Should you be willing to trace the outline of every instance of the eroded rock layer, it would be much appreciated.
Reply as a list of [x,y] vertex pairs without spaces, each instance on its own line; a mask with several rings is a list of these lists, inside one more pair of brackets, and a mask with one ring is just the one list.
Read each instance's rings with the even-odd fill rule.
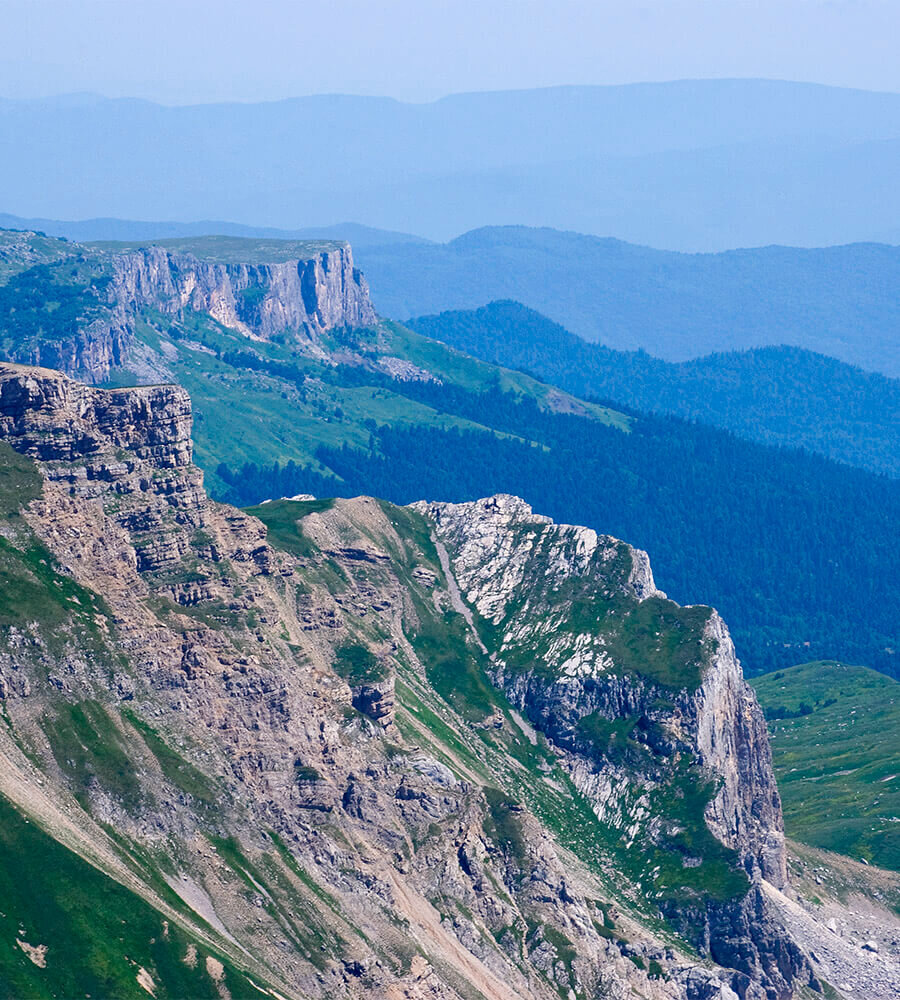
[[[399,509],[372,499],[275,501],[246,512],[209,502],[190,454],[190,402],[180,388],[94,391],[50,371],[0,367],[0,554],[7,598],[0,608],[1,794],[43,829],[152,905],[160,916],[159,941],[176,928],[193,937],[182,961],[226,985],[241,975],[286,997],[485,998],[781,998],[814,979],[800,950],[772,917],[758,880],[784,884],[780,811],[756,704],[744,685],[724,626],[711,609],[678,608],[656,590],[645,555],[614,539],[538,517],[516,498]],[[166,965],[113,952],[109,962],[168,996]],[[45,964],[28,963],[28,976],[54,976],[59,947],[28,937]]]

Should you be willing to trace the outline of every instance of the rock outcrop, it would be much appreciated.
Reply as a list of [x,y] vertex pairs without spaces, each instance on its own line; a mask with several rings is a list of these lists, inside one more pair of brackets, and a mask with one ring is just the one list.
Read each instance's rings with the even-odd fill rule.
[[119,255],[113,259],[113,294],[126,308],[148,306],[175,317],[185,311],[206,312],[223,325],[262,340],[285,334],[303,335],[311,340],[336,327],[358,327],[370,325],[376,320],[365,279],[354,265],[350,245],[342,245],[314,252],[307,258],[271,263],[224,263],[201,259],[190,253],[177,253],[157,245]]
[[[0,363],[0,437],[10,442],[16,450],[43,462],[92,462],[97,456],[117,451],[127,451],[161,469],[184,467],[191,464],[191,404],[187,393],[179,387],[167,385],[99,392],[50,370]],[[102,476],[101,467],[91,464],[87,473],[88,479]]]
[[[667,837],[658,793],[688,761],[693,783],[709,780],[711,790],[702,818],[717,840],[734,851],[747,875],[783,889],[787,880],[781,808],[764,719],[752,689],[745,683],[726,625],[713,609],[674,606],[655,586],[646,554],[586,528],[554,524],[516,497],[500,496],[465,504],[418,504],[449,553],[452,570],[467,601],[486,622],[493,677],[517,708],[567,754],[572,781],[589,798],[600,820],[619,829],[625,846],[644,850]],[[763,919],[764,902],[756,888],[698,912],[696,905],[672,898],[660,903],[703,950],[755,981],[764,980],[777,996],[786,995],[794,978],[810,974],[805,956]],[[684,867],[700,869],[710,861],[685,847]]]
[[[332,242],[296,244],[296,256],[286,260],[283,246],[269,256],[260,252],[254,241],[236,241],[235,261],[219,259],[210,245],[210,255],[203,257],[203,238],[194,254],[157,245],[120,251],[106,251],[55,241],[55,253],[42,276],[48,296],[61,287],[67,296],[80,295],[80,311],[60,324],[38,311],[39,320],[25,325],[17,343],[15,329],[8,356],[10,361],[58,370],[94,385],[106,381],[115,370],[137,368],[145,376],[165,371],[165,358],[155,357],[149,365],[145,356],[154,352],[135,331],[145,321],[181,324],[193,314],[207,314],[218,323],[252,340],[284,339],[295,344],[298,351],[324,359],[329,353],[321,338],[334,329],[370,327],[377,321],[365,278],[354,265],[350,245]],[[12,245],[20,253],[17,263],[28,260],[21,241]],[[404,377],[417,377],[411,369]]]

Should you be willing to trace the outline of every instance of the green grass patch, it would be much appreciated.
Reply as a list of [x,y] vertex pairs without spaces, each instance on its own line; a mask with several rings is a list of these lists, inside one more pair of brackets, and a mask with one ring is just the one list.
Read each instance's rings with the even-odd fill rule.
[[367,647],[358,643],[345,643],[335,649],[334,670],[351,686],[355,686],[370,683],[377,683],[386,679],[387,675],[387,669]]
[[207,807],[216,807],[220,806],[221,792],[212,781],[165,742],[157,731],[129,709],[124,709],[122,713],[127,720],[140,734],[148,748],[156,758],[165,777],[177,788],[189,795],[199,803]]
[[345,246],[345,242],[332,240],[300,240],[253,238],[215,235],[211,236],[178,237],[147,242],[107,241],[94,241],[84,245],[110,253],[119,253],[143,249],[149,245],[162,247],[172,253],[192,255],[203,261],[226,264],[270,264],[312,259],[324,252],[336,250]]
[[5,441],[0,441],[0,516],[8,517],[24,509],[31,501],[40,497],[43,491],[43,480],[35,462],[29,457],[18,453]]
[[62,703],[54,714],[44,716],[42,723],[56,762],[72,783],[73,793],[86,809],[89,803],[89,791],[95,783],[115,798],[132,814],[138,813],[148,800],[142,789],[124,737],[102,705],[97,701],[88,700],[76,703]]
[[[165,928],[163,918],[148,903],[78,857],[23,817],[6,799],[0,800],[0,996],[48,1000],[53,997],[84,997],[147,1000],[148,995],[136,980],[141,966],[154,978],[157,1000],[219,999],[218,989],[205,971],[205,956],[212,952],[170,920]],[[225,966],[225,984],[234,998],[258,1000],[260,993],[223,955],[214,954]],[[36,966],[16,943],[19,939],[33,946],[46,945],[45,968]],[[197,944],[198,961],[193,969],[183,960],[190,943]]]
[[751,681],[767,714],[775,771],[783,803],[786,833],[797,840],[900,872],[900,684],[893,679],[863,667],[831,661],[817,661],[755,678]]
[[507,862],[518,870],[520,877],[524,875],[528,860],[527,846],[520,817],[521,805],[498,789],[486,785],[483,791],[487,805],[487,812],[482,826],[488,839],[496,845],[504,856]]
[[312,513],[322,513],[334,507],[334,499],[302,501],[276,500],[245,509],[247,513],[260,519],[267,526],[267,539],[270,545],[294,555],[305,558],[314,556],[318,550],[314,543],[304,534],[300,523],[302,519]]

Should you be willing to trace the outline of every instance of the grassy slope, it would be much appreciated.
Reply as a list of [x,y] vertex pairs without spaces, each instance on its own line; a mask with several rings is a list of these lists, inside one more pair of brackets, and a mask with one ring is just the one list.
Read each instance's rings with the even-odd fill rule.
[[870,861],[882,867],[900,870],[900,683],[868,669],[827,661],[806,664],[755,679],[752,683],[768,716],[779,709],[805,713],[795,718],[769,719],[775,766],[784,805],[787,835],[812,845]]
[[[219,954],[213,954],[172,923],[164,920],[149,904],[96,869],[43,832],[4,799],[0,798],[0,993],[7,997],[49,998],[86,996],[147,999],[148,991],[137,982],[141,968],[150,975],[157,999],[218,998],[220,994],[206,967],[207,955],[224,965],[224,982],[233,997],[258,997],[262,994]],[[47,949],[37,965],[18,942]],[[194,964],[184,960],[192,943],[198,949]]]
[[[235,468],[246,462],[314,462],[318,446],[367,448],[372,428],[386,424],[486,430],[492,429],[465,418],[438,411],[404,395],[402,381],[385,388],[380,377],[373,377],[370,385],[336,385],[330,367],[298,353],[292,344],[252,342],[201,314],[185,317],[180,339],[172,340],[169,319],[149,314],[136,330],[140,339],[156,351],[177,349],[177,356],[168,363],[175,379],[191,393],[195,417],[194,437],[197,462],[207,471],[209,487],[215,492],[219,485],[213,471],[223,461]],[[504,371],[391,323],[382,325],[376,334],[350,333],[351,345],[372,358],[402,356],[445,382],[478,391],[499,381],[503,389],[536,399],[543,408],[584,413],[593,419],[628,430],[630,419],[609,408],[583,403],[522,373]],[[267,361],[293,365],[311,379],[302,392],[286,378],[226,363],[214,354],[253,350]],[[128,372],[118,372],[110,384],[134,384],[135,378]],[[349,345],[342,334],[333,333],[331,346],[339,350]]]
[[345,245],[343,241],[331,240],[286,240],[236,237],[219,235],[163,239],[152,241],[99,241],[88,245],[105,252],[117,253],[145,248],[149,245],[160,246],[172,252],[192,254],[205,260],[217,263],[240,263],[261,264],[287,262],[293,260],[312,258],[323,252],[340,248]]

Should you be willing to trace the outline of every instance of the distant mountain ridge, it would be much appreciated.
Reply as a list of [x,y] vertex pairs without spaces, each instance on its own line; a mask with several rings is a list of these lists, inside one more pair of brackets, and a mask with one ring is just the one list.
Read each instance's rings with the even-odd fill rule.
[[97,219],[72,222],[0,214],[0,227],[39,231],[77,241],[122,241],[142,244],[214,234],[239,238],[349,241],[356,261],[368,277],[379,313],[400,320],[451,310],[471,310],[505,298],[523,303],[584,339],[624,351],[642,349],[664,360],[683,361],[714,353],[766,346],[793,345],[894,377],[900,376],[900,246],[863,244],[811,249],[775,246],[713,254],[682,254],[579,233],[519,226],[488,227],[465,233],[446,244],[435,244],[419,236],[347,223],[289,231],[218,221],[184,223]]
[[885,569],[899,560],[900,483],[796,450],[765,447],[708,426],[675,418],[620,412],[582,401],[551,385],[474,358],[391,322],[375,320],[346,246],[210,237],[145,248],[85,246],[33,235],[0,232],[0,347],[7,360],[60,367],[86,381],[116,385],[179,383],[194,401],[196,457],[213,496],[243,505],[281,496],[379,496],[397,503],[439,498],[462,501],[500,493],[516,494],[556,519],[630,538],[654,555],[660,587],[677,600],[712,603],[728,617],[748,672],[787,666],[802,657],[841,657],[897,675],[899,586]]
[[475,309],[497,299],[513,299],[544,314],[578,336],[618,350],[643,349],[668,361],[683,361],[716,352],[785,344],[801,347],[894,377],[900,376],[900,247],[869,243],[813,249],[774,246],[712,254],[681,254],[571,232],[513,226],[478,229],[443,245],[373,247],[357,256],[366,273],[378,312],[400,320],[443,311]]
[[145,101],[90,97],[0,102],[0,126],[6,146],[16,152],[0,162],[0,184],[7,210],[21,215],[71,218],[100,216],[232,219],[242,223],[288,228],[326,225],[341,217],[383,229],[415,232],[442,240],[468,229],[511,222],[607,234],[629,241],[678,249],[709,250],[777,243],[812,246],[882,238],[900,224],[900,193],[895,182],[900,153],[900,95],[767,80],[690,80],[625,86],[579,87],[455,95],[427,104],[406,104],[387,98],[325,95],[265,103],[168,107]]
[[839,461],[900,478],[900,382],[799,348],[779,346],[716,354],[674,365],[643,352],[622,352],[586,342],[535,311],[512,301],[499,301],[473,311],[450,311],[407,321],[413,330],[492,363],[529,372],[583,398],[598,398],[643,411],[670,414],[727,429],[743,437],[763,443],[805,448]]
[[106,218],[99,218],[71,221],[37,218],[25,218],[0,212],[0,228],[43,232],[50,236],[59,237],[80,242],[103,241],[139,241],[143,242],[214,235],[253,238],[290,240],[340,240],[350,242],[354,246],[368,247],[399,243],[428,243],[424,238],[409,234],[377,229],[353,223],[340,223],[332,225],[293,230],[250,226],[219,220],[188,222],[163,221],[159,222]]

